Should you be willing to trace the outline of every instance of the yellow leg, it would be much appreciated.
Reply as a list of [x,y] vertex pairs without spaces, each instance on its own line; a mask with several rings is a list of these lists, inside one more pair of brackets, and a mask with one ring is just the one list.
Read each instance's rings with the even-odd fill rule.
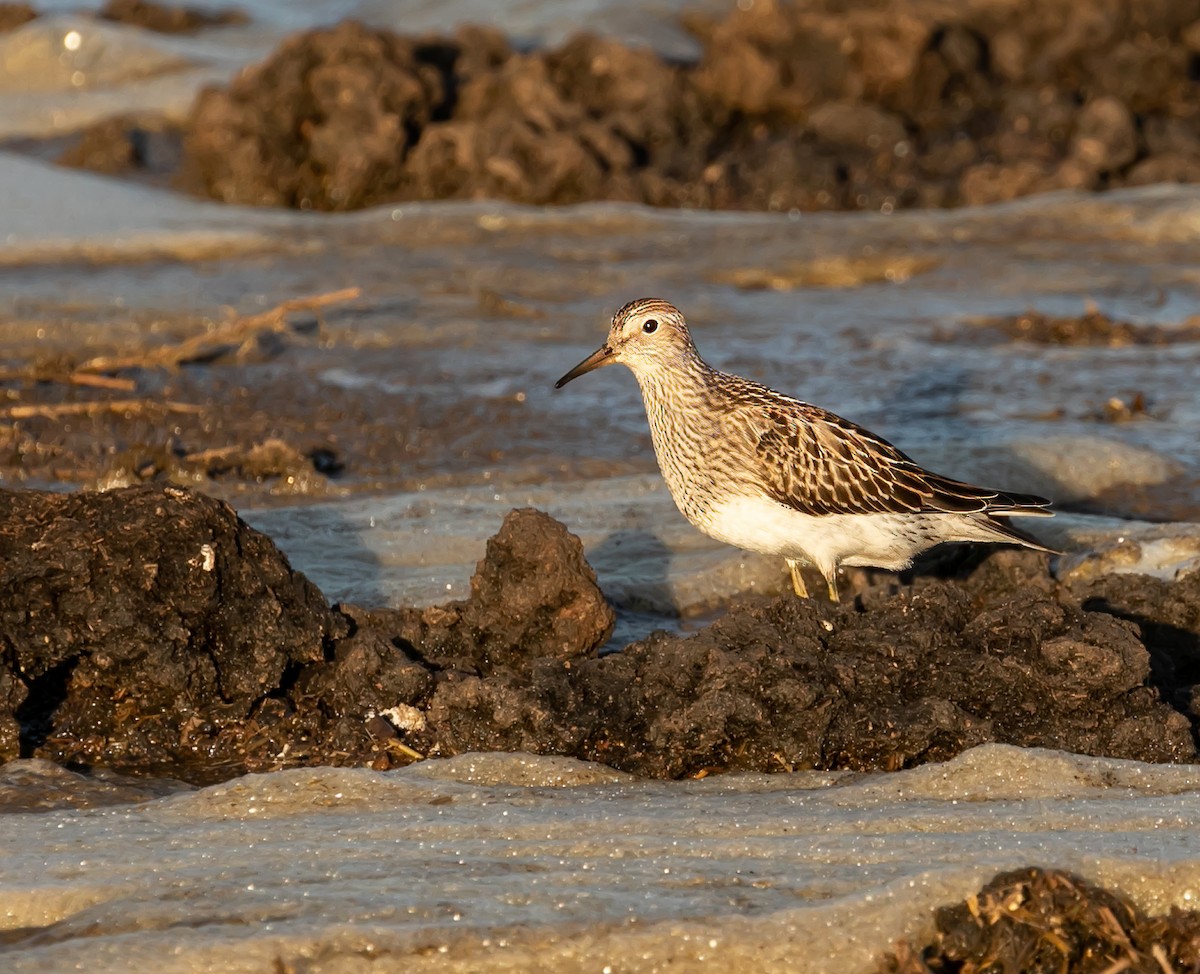
[[836,575],[836,567],[826,578],[830,600],[833,603],[837,603],[840,601]]
[[792,559],[785,559],[788,566],[794,591],[797,597],[802,598],[809,598],[809,593],[799,570],[798,563]]

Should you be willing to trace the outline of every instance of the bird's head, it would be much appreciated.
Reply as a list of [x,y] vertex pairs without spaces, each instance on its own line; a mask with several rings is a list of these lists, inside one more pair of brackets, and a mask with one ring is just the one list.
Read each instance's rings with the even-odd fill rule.
[[695,355],[695,348],[682,313],[670,303],[658,298],[642,298],[626,304],[613,316],[607,342],[555,382],[556,389],[588,372],[616,363],[624,364],[636,374],[645,374],[661,368],[677,366],[680,362]]

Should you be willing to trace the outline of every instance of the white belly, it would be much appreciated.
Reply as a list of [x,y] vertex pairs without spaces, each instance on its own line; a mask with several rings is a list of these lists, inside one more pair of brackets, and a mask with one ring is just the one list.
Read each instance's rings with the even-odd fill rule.
[[906,568],[918,552],[944,540],[989,540],[983,527],[967,516],[947,514],[902,515],[882,514],[840,514],[816,516],[804,514],[764,497],[740,496],[717,505],[697,527],[714,538],[737,547],[810,563],[828,574],[841,565],[873,567],[895,570]]

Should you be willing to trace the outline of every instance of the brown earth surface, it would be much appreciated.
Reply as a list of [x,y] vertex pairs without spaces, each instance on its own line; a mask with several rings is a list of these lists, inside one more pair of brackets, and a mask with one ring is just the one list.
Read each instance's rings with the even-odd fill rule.
[[539,511],[513,511],[490,542],[466,601],[425,609],[382,610],[330,605],[264,536],[247,527],[226,504],[181,488],[146,485],[103,493],[0,492],[0,754],[207,781],[252,771],[311,764],[392,765],[471,750],[516,750],[575,756],[646,776],[674,778],[726,770],[775,771],[808,768],[897,769],[941,759],[989,741],[1159,762],[1196,760],[1200,672],[1200,575],[1169,583],[1134,575],[1104,576],[1067,588],[1054,580],[1037,554],[1003,550],[951,577],[869,587],[841,606],[790,597],[736,601],[719,621],[689,638],[659,633],[609,655],[599,655],[614,622],[576,537]]
[[0,3],[0,34],[17,28],[37,17],[37,12],[30,4],[22,3]]
[[939,330],[933,337],[940,341],[969,341],[984,344],[1026,343],[1036,345],[1099,347],[1116,348],[1147,345],[1154,346],[1200,342],[1200,314],[1171,325],[1137,323],[1113,318],[1092,305],[1079,315],[1053,316],[1032,309],[1016,316],[1000,316],[971,320],[956,328]]
[[1102,974],[1120,971],[1135,974],[1168,974],[1200,971],[1200,911],[1173,908],[1168,914],[1151,918],[1123,897],[1062,871],[1030,868],[999,874],[964,903],[940,908],[935,913],[936,933],[928,944],[918,947],[902,942],[878,969],[886,974],[940,974],[993,971],[1056,974]]
[[492,29],[464,28],[452,37],[410,38],[348,22],[290,37],[267,61],[200,95],[186,124],[180,186],[227,202],[336,210],[395,200],[494,197],[541,205],[614,198],[664,206],[786,210],[873,209],[982,204],[1054,189],[1096,190],[1165,181],[1200,182],[1200,1],[1081,3],[1071,0],[903,0],[756,4],[716,19],[693,13],[683,21],[703,47],[698,62],[683,65],[611,39],[580,34],[557,48],[520,53]]
[[[147,482],[174,483],[245,504],[266,505],[286,499],[340,496],[348,490],[410,489],[479,481],[480,471],[505,458],[505,451],[523,455],[538,448],[524,408],[513,396],[478,396],[469,401],[409,392],[402,385],[341,386],[322,381],[321,374],[332,367],[366,375],[379,363],[380,348],[356,340],[353,308],[334,327],[324,320],[322,308],[354,298],[351,290],[292,300],[264,313],[212,322],[185,315],[50,311],[46,317],[7,321],[0,331],[0,485],[109,487]],[[608,463],[605,473],[619,472],[619,464]],[[536,474],[544,479],[546,464],[538,463]]]
[[55,162],[64,166],[89,170],[107,175],[118,175],[136,171],[144,182],[167,185],[180,162],[181,150],[177,134],[171,127],[160,120],[150,117],[119,115],[104,120],[89,127],[78,137],[65,140],[64,148],[55,153]]
[[232,8],[214,11],[175,5],[156,3],[149,0],[110,0],[99,12],[99,18],[127,24],[158,32],[171,34],[190,33],[209,27],[244,24],[249,22],[248,16]]

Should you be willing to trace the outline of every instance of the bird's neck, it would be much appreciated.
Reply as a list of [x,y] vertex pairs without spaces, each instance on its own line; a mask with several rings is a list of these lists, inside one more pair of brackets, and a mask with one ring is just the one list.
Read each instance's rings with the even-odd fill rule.
[[677,363],[637,373],[655,451],[663,476],[678,507],[690,519],[702,518],[709,506],[711,490],[705,475],[705,457],[711,457],[714,445],[719,439],[717,399],[716,372],[695,354]]
[[689,349],[673,361],[650,369],[638,370],[635,374],[640,387],[652,427],[655,413],[688,411],[690,407],[704,403],[716,372],[693,350]]

